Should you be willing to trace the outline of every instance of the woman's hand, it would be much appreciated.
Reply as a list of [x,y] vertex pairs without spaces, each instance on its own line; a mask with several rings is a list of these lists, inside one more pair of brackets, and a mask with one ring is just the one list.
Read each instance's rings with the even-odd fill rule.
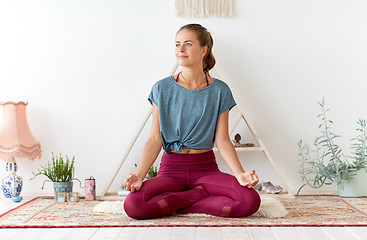
[[248,171],[238,174],[236,177],[237,179],[240,184],[241,185],[250,188],[254,187],[259,182],[259,178],[258,177],[255,173],[255,170],[250,170],[252,171]]
[[139,177],[134,174],[129,174],[125,181],[124,181],[123,185],[126,190],[132,192],[139,191],[142,185],[143,180]]

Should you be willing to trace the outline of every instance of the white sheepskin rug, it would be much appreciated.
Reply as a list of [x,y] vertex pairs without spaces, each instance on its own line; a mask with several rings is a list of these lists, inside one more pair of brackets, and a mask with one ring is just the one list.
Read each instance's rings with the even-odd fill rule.
[[[261,196],[261,204],[259,210],[254,214],[251,216],[259,217],[272,218],[283,217],[287,215],[288,213],[284,206],[279,200],[272,197],[265,196]],[[123,201],[103,201],[95,206],[93,210],[93,211],[98,212],[100,212],[110,214],[121,214],[126,215],[126,214],[123,208]],[[195,216],[209,216],[211,215],[201,214],[190,214],[188,215]]]
[[272,218],[285,217],[288,213],[288,212],[282,203],[277,199],[272,197],[262,196],[260,194],[261,199],[261,203],[259,208],[257,212],[251,216],[270,218]]

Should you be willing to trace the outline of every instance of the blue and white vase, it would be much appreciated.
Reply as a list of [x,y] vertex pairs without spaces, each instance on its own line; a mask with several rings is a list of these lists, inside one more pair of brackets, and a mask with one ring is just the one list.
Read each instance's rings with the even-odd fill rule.
[[16,163],[14,158],[11,162],[7,162],[6,166],[6,170],[9,174],[1,180],[1,185],[5,198],[10,198],[19,196],[21,192],[22,188],[23,182],[21,177],[16,175],[17,168],[17,164]]

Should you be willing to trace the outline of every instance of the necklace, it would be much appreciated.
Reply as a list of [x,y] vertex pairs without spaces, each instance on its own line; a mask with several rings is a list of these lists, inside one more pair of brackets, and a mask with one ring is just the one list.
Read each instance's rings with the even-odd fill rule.
[[190,89],[191,90],[197,90],[199,87],[200,89],[200,87],[203,83],[203,82],[196,87],[197,88],[192,88],[188,82],[188,80],[187,82],[185,78],[184,77],[182,71],[181,74],[182,78]]

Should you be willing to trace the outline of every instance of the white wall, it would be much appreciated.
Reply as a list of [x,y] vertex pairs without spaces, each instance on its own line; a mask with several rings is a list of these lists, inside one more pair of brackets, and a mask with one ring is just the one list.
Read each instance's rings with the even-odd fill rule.
[[[126,1],[119,0],[101,1],[92,0],[34,1],[0,1],[0,101],[28,101],[28,119],[32,132],[42,146],[42,158],[32,162],[27,159],[17,159],[20,166],[18,174],[24,178],[23,194],[52,194],[51,184],[46,184],[46,189],[41,191],[42,177],[29,181],[33,172],[50,159],[52,152],[77,156],[76,176],[83,180],[91,176],[96,177],[98,194],[106,187],[136,132],[150,108],[147,98],[151,87],[155,82],[169,74],[175,62],[173,51],[175,33],[179,27],[187,23],[198,22],[207,27],[212,34],[215,42],[214,51],[219,68],[248,117],[255,127],[286,180],[294,191],[302,184],[297,172],[299,164],[296,143],[300,138],[310,143],[318,134],[318,101],[325,97],[336,132],[343,136],[339,143],[348,152],[350,139],[355,136],[356,121],[360,118],[367,118],[366,71],[367,55],[366,2],[362,0],[261,0],[257,1],[243,0],[234,1],[235,17],[229,18],[185,19],[174,16],[174,1],[152,1],[148,0]],[[238,153],[246,169],[256,168],[262,181],[279,182],[271,168],[261,154],[251,153]],[[127,173],[134,170],[149,129],[147,127],[133,149],[110,191],[117,191]],[[0,161],[0,176],[5,175],[5,161]],[[228,171],[218,156],[221,169]],[[318,191],[335,191],[335,187]],[[84,192],[81,188],[75,187],[76,191]]]

